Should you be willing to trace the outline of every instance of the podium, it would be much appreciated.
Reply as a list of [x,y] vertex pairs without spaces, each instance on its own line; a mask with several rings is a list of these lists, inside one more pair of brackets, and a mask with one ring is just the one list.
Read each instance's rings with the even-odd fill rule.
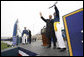
[[46,28],[42,28],[44,29],[41,29],[42,40],[43,44],[42,46],[47,46],[48,44],[47,45],[48,41],[48,38],[46,36]]

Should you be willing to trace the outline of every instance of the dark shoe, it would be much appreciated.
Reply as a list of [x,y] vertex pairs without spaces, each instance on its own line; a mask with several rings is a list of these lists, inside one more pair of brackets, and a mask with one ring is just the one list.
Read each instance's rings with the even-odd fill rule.
[[62,49],[59,47],[57,47],[57,49]]
[[60,52],[62,52],[66,50],[66,48],[61,48]]
[[31,44],[31,42],[28,43]]
[[21,44],[26,45],[24,43]]
[[56,46],[54,46],[53,49],[56,49]]

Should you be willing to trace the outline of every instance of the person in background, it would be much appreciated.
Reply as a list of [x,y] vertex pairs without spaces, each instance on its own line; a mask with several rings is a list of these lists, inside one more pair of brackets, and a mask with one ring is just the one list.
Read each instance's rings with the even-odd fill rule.
[[24,29],[22,33],[22,42],[23,44],[27,43],[27,39],[29,34],[27,30],[26,31],[26,27],[24,27]]

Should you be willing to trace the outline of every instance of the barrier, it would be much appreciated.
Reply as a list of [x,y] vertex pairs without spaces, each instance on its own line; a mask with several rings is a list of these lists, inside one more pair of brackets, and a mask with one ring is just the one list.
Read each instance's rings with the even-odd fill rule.
[[14,48],[9,48],[1,51],[1,56],[17,56],[18,54],[18,47],[12,47]]

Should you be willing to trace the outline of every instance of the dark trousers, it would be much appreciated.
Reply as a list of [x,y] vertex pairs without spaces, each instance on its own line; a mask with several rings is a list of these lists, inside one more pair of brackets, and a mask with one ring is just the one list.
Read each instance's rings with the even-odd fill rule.
[[28,39],[28,40],[31,45],[31,38]]
[[31,45],[31,39],[30,37],[30,42],[29,42]]
[[53,37],[53,45],[56,46],[57,39],[55,35],[55,32],[53,31],[48,31],[46,32],[46,36],[48,39],[48,45],[51,46],[51,40]]

